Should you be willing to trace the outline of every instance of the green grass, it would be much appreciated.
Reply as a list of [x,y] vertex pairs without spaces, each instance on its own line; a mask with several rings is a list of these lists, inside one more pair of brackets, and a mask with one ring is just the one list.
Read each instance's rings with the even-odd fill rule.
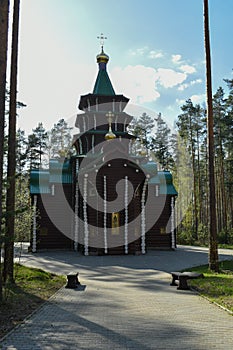
[[233,245],[227,244],[220,244],[219,242],[218,247],[218,248],[229,249],[233,249]]
[[22,321],[26,317],[29,315],[60,288],[65,284],[66,280],[64,276],[60,276],[46,272],[40,269],[26,267],[19,264],[15,264],[15,284],[7,285],[3,292],[4,296],[4,300],[0,307],[0,338],[8,332],[12,328]]
[[188,271],[195,271],[205,274],[203,279],[190,280],[188,285],[197,289],[200,294],[206,297],[210,300],[217,303],[233,312],[233,260],[224,261],[220,262],[220,269],[219,273],[215,273],[209,270],[208,265],[201,266],[195,267],[191,269],[188,269]]

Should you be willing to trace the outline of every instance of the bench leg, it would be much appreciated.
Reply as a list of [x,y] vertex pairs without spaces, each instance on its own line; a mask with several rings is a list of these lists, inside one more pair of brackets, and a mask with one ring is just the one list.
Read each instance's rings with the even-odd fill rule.
[[78,277],[78,272],[76,275],[76,280],[75,278],[76,285],[80,285],[80,283]]
[[180,290],[188,290],[190,289],[187,283],[188,278],[186,277],[188,276],[179,276],[179,285],[177,289]]
[[173,286],[177,286],[176,280],[178,280],[177,276],[173,274],[172,275],[172,281],[170,285]]
[[67,275],[67,285],[64,287],[69,288],[73,288],[71,289],[77,288],[77,284],[79,284],[78,280],[77,279],[77,275]]

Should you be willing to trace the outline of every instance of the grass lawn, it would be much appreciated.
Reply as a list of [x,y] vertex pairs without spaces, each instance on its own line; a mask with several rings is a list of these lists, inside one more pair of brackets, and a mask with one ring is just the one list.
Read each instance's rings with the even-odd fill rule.
[[233,245],[225,244],[218,244],[218,248],[229,249],[233,249]]
[[189,285],[197,289],[200,294],[206,297],[210,300],[215,302],[233,312],[233,259],[228,261],[224,261],[220,262],[220,273],[214,273],[209,270],[207,265],[196,267],[185,271],[195,271],[200,272],[204,274],[204,279],[190,280]]
[[4,301],[0,306],[0,338],[6,334],[11,329],[18,324],[35,310],[61,287],[65,284],[66,280],[65,276],[60,276],[46,272],[40,269],[30,268],[17,264],[15,266],[15,284],[7,286],[7,287],[4,291]]

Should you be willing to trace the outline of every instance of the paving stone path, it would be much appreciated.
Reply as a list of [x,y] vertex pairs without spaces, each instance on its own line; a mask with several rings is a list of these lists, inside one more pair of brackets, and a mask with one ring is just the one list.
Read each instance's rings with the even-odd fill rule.
[[[62,288],[47,302],[21,325],[4,338],[0,345],[0,349],[16,350],[80,350],[85,349],[92,350],[139,349],[137,350],[164,349],[206,350],[213,349],[233,350],[233,317],[225,311],[207,301],[191,291],[180,291],[170,285],[171,278],[167,271],[179,268],[179,264],[186,266],[195,265],[198,254],[202,264],[207,257],[207,251],[183,247],[175,252],[152,252],[145,256],[107,257],[86,257],[78,256],[71,252],[40,253],[34,256],[27,254],[23,257],[23,261],[28,265],[46,268],[51,271],[65,273],[75,270],[79,270],[81,286],[76,290]],[[167,273],[155,268],[154,264],[164,263]],[[222,259],[232,258],[232,252],[223,251]],[[184,261],[184,256],[189,257],[189,261]]]

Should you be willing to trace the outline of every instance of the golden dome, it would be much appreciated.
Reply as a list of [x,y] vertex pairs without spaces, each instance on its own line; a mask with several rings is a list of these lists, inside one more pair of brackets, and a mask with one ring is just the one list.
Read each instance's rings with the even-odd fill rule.
[[145,149],[143,149],[139,151],[139,154],[142,156],[147,156],[147,150]]
[[116,138],[116,136],[110,129],[106,135],[105,136],[106,141],[107,140],[111,140]]
[[109,61],[109,57],[108,55],[104,53],[103,48],[102,46],[102,50],[101,53],[96,56],[97,62],[98,63],[103,63],[101,62],[106,63]]
[[139,152],[140,155],[143,156],[147,156],[147,148],[146,150],[145,146],[143,142],[143,140],[141,137],[141,148]]

